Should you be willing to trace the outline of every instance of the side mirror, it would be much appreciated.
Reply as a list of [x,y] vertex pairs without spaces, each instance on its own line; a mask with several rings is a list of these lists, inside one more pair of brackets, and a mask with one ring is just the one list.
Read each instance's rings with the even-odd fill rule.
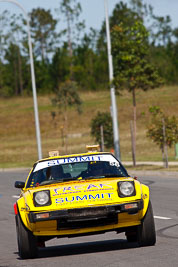
[[16,181],[14,186],[16,187],[14,188],[20,188],[21,189],[25,187],[25,182],[20,181]]

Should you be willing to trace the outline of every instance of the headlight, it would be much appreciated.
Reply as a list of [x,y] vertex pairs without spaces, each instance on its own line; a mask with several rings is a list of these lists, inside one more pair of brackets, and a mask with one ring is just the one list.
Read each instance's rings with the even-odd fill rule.
[[129,181],[125,182],[119,182],[119,196],[122,197],[127,197],[135,195],[135,190],[134,183],[132,182],[128,182]]
[[51,204],[50,193],[50,191],[48,190],[44,190],[46,191],[39,191],[34,193],[34,205],[37,206],[46,206]]

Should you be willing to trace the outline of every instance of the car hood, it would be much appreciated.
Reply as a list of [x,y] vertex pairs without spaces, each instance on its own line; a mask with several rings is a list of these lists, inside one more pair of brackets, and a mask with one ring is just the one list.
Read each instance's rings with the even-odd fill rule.
[[[97,206],[102,205],[117,204],[130,201],[133,201],[137,199],[141,199],[141,190],[140,183],[132,178],[128,177],[129,178],[116,178],[81,180],[73,181],[62,183],[53,184],[27,190],[25,198],[27,203],[31,210],[35,211],[42,210],[47,210],[66,209],[86,207],[97,205]],[[136,192],[136,196],[120,198],[118,194],[118,181],[134,181],[135,185]],[[50,190],[51,202],[50,206],[39,207],[35,207],[33,203],[33,193],[42,190]]]

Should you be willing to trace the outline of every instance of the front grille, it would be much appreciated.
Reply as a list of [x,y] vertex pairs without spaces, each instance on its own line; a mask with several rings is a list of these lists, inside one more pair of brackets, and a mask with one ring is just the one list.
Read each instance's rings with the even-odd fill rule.
[[70,217],[67,219],[64,218],[64,219],[57,220],[57,230],[70,229],[84,228],[102,226],[112,224],[117,224],[118,222],[118,215],[116,214],[109,214],[107,215],[98,217],[85,216],[85,218],[83,217],[77,217],[79,218],[74,217]]
[[77,218],[93,217],[98,216],[100,217],[107,216],[108,212],[109,212],[107,208],[108,207],[93,207],[89,208],[85,208],[75,209],[68,210],[68,213],[69,217],[74,218],[72,219]]
[[87,208],[69,209],[67,213],[67,219],[64,215],[63,219],[62,217],[58,220],[57,221],[57,225],[58,229],[73,229],[80,228],[93,227],[105,225],[118,223],[118,216],[116,212],[115,213],[115,208],[111,206],[110,207],[106,206],[102,206],[104,207],[91,207]]

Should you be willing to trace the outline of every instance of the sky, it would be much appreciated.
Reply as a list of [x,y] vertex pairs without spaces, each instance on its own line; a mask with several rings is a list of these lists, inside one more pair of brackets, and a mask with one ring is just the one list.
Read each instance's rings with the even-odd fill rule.
[[[85,19],[87,30],[91,27],[99,30],[105,18],[104,4],[104,0],[78,0],[81,4],[82,8],[82,12],[81,19]],[[154,14],[158,16],[164,16],[168,15],[171,17],[172,23],[173,28],[178,27],[178,0],[145,0],[146,3],[152,5],[154,9]],[[61,0],[14,0],[23,6],[26,11],[30,12],[32,8],[36,8],[39,7],[47,9],[51,9],[53,11],[58,7]],[[0,2],[0,12],[6,10],[4,9],[8,9],[14,13],[19,13],[19,8],[14,5],[14,4],[6,2]],[[120,0],[107,0],[109,11],[110,15],[115,6]],[[127,3],[127,0],[123,0],[123,2]],[[2,1],[8,1],[4,0]]]

